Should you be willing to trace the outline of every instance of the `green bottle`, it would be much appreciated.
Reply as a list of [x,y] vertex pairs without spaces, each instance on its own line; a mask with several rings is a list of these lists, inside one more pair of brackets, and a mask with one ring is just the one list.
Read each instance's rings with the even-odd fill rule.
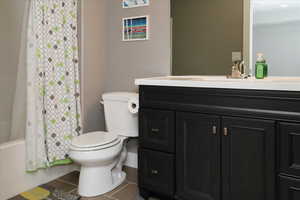
[[264,77],[268,77],[268,65],[265,60],[264,67]]
[[262,53],[258,53],[260,54],[257,54],[257,59],[255,67],[255,77],[258,79],[262,79],[268,76],[268,65],[266,64],[266,60],[264,58]]

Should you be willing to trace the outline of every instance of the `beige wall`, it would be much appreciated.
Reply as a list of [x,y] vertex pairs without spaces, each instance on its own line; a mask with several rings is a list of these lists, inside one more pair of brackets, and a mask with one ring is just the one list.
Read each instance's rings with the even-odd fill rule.
[[[103,92],[120,91],[137,91],[137,87],[134,84],[134,79],[146,77],[166,75],[170,74],[170,11],[170,0],[151,1],[151,6],[128,9],[123,9],[121,5],[122,0],[82,0],[82,6],[83,44],[83,62],[82,66],[83,72],[83,88],[84,132],[95,130],[104,130],[103,111],[99,104],[100,98]],[[122,17],[140,16],[141,15],[150,15],[150,41],[122,42]]]
[[100,97],[104,90],[104,83],[106,75],[107,59],[107,35],[108,33],[106,29],[108,17],[107,6],[108,0],[82,0],[82,14],[81,18],[82,22],[82,55],[83,53],[82,68],[83,110],[83,121],[84,131],[86,132],[98,130],[104,130],[104,123],[103,110],[100,104]]
[[[170,15],[170,0],[152,0],[150,4],[151,6],[127,9],[123,9],[121,5],[122,0],[110,0],[108,8],[109,15],[108,32],[108,66],[105,84],[105,91],[134,91],[138,88],[134,84],[134,79],[138,78],[155,76],[168,75],[170,72]],[[143,15],[150,15],[150,41],[122,42],[122,18],[136,16],[140,16]]]
[[[134,79],[156,76],[162,76],[169,75],[171,70],[171,46],[170,9],[170,0],[155,0],[151,1],[150,6],[127,9],[121,7],[122,0],[110,0],[108,6],[109,17],[108,22],[108,62],[105,83],[105,92],[118,91],[137,91],[138,89],[134,84]],[[150,15],[150,40],[146,41],[136,41],[126,42],[122,41],[122,17],[142,16],[143,15]],[[128,145],[128,151],[132,153],[133,151],[132,157],[136,157],[137,147],[137,141],[133,140]],[[133,166],[137,164],[133,162]]]
[[11,115],[12,111],[12,106],[14,95],[16,83],[19,55],[21,41],[21,34],[25,4],[25,0],[0,0],[0,60],[1,62],[0,67],[1,71],[0,76],[0,92],[1,96],[0,107],[0,141],[7,141],[9,136]]
[[[171,53],[170,34],[170,0],[152,0],[150,6],[130,9],[123,9],[121,5],[122,0],[83,0],[83,57],[83,89],[84,127],[84,131],[99,130],[104,130],[104,121],[103,112],[99,104],[100,97],[103,92],[122,91],[137,91],[137,87],[134,84],[134,79],[155,76],[170,75],[170,59]],[[140,16],[141,15],[150,15],[150,41],[122,42],[122,17]],[[129,143],[130,161],[130,166],[136,166],[136,141]]]

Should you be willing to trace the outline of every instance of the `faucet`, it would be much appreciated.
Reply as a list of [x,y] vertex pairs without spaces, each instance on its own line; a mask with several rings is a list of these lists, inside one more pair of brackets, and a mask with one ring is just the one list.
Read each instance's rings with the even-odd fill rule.
[[238,61],[234,61],[232,68],[231,75],[227,77],[229,78],[242,79],[248,78],[249,77],[245,75],[245,66],[244,61],[240,60],[236,60]]

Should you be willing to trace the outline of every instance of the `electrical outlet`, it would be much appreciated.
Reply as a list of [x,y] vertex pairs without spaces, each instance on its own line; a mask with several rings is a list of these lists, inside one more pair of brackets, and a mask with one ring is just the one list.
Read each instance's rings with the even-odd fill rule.
[[240,52],[232,52],[232,62],[241,61],[242,59],[242,53]]

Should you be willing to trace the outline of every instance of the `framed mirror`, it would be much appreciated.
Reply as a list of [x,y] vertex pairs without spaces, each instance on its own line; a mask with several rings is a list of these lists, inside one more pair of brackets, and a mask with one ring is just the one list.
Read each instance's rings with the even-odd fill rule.
[[298,62],[298,55],[300,55],[300,0],[184,0],[171,0],[172,30],[172,75],[225,75],[229,74],[231,69],[233,59],[239,52],[245,63],[245,70],[247,74],[253,75],[255,71],[256,53],[263,53],[269,67],[269,76],[300,76],[300,58]]
[[172,75],[226,75],[231,71],[232,61],[232,52],[242,52],[243,46],[243,0],[171,0],[172,30]]

